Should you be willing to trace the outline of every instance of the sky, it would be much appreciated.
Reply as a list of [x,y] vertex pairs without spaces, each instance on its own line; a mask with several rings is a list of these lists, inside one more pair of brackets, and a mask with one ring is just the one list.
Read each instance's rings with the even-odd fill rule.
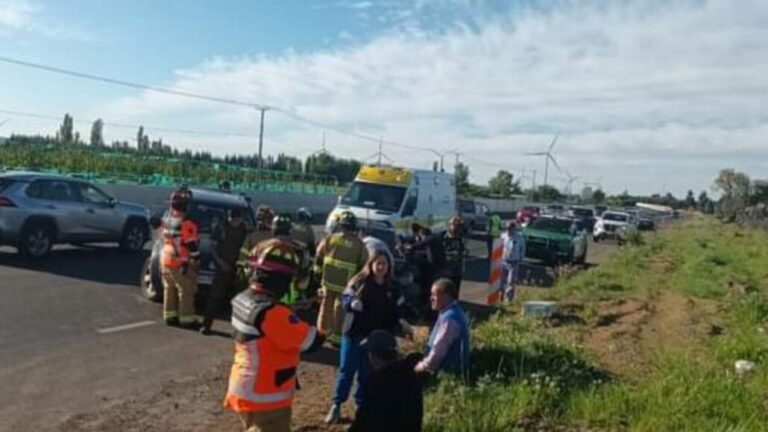
[[[53,134],[61,120],[23,117],[6,111],[57,117],[72,113],[81,136],[88,137],[92,120],[104,119],[106,140],[135,140],[135,125],[144,125],[150,137],[176,146],[218,154],[255,153],[258,147],[259,113],[255,106],[267,106],[263,147],[266,154],[286,153],[304,158],[320,149],[324,138],[327,150],[339,156],[365,159],[377,153],[380,139],[386,160],[407,167],[428,168],[441,154],[449,171],[457,158],[469,166],[471,181],[482,184],[503,168],[528,185],[544,182],[545,158],[525,154],[545,151],[555,136],[559,137],[552,151],[560,169],[550,165],[548,182],[563,189],[570,174],[573,190],[600,185],[608,192],[644,194],[709,190],[720,169],[732,168],[765,178],[768,121],[768,0],[284,0],[280,1],[130,0],[0,0],[0,56],[165,88],[252,103],[254,107],[228,105],[90,81],[0,62],[0,136],[15,133]],[[167,129],[207,132],[191,134]]]

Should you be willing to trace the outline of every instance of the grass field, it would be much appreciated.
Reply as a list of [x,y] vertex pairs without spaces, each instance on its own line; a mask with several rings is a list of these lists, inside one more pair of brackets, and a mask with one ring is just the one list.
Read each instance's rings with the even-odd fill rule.
[[[768,431],[768,237],[763,231],[749,231],[696,215],[611,256],[603,264],[559,282],[553,289],[526,293],[528,297],[557,299],[560,313],[548,322],[521,318],[516,307],[476,324],[473,333],[473,368],[470,378],[459,379],[440,378],[428,392],[425,430],[434,431],[650,431]],[[744,359],[756,362],[756,371],[743,377],[735,373],[734,361]]]

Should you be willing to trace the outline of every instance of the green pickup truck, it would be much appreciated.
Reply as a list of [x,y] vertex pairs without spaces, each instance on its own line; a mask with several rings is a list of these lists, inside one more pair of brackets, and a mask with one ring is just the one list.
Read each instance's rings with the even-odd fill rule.
[[542,216],[523,229],[522,234],[526,241],[526,258],[544,261],[545,265],[581,264],[585,263],[587,252],[587,239],[585,231],[578,229],[577,221],[567,218]]

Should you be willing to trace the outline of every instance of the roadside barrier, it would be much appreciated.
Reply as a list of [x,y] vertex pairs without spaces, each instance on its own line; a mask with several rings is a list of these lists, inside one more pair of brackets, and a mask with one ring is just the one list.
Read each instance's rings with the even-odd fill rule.
[[491,305],[500,303],[502,297],[503,283],[502,279],[503,271],[503,265],[502,261],[503,257],[503,243],[501,238],[496,238],[493,242],[490,264],[490,274],[488,286],[488,291],[486,299],[487,304]]

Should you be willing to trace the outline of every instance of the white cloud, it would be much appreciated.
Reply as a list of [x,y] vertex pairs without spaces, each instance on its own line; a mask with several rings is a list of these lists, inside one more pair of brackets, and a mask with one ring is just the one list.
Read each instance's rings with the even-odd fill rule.
[[[490,162],[484,165],[467,158],[475,181],[486,181],[500,166],[544,170],[542,161],[522,156],[525,151],[543,148],[556,130],[564,134],[555,150],[560,162],[572,172],[592,180],[604,175],[604,184],[612,193],[628,187],[639,192],[654,192],[663,185],[676,192],[707,187],[719,168],[727,164],[761,174],[755,160],[768,131],[768,26],[768,1],[743,0],[736,7],[731,0],[615,1],[611,2],[557,1],[551,9],[525,9],[497,14],[484,13],[470,23],[453,22],[438,28],[400,27],[365,43],[306,54],[287,53],[277,56],[211,60],[176,74],[171,85],[180,90],[256,101],[289,109],[314,120],[412,145],[442,149],[458,147],[475,158]],[[213,126],[254,131],[255,115],[243,109],[149,93],[116,102],[109,112],[116,117],[181,119],[194,123],[203,118]],[[288,149],[292,143],[305,145],[317,143],[318,129],[297,123],[278,113],[270,113],[267,129],[273,148]],[[342,155],[363,157],[375,151],[375,144],[329,133],[328,148]],[[392,148],[385,150],[400,163],[428,166],[433,154]]]
[[66,39],[87,41],[91,39],[89,35],[81,29],[61,22],[46,16],[44,8],[38,2],[31,0],[0,0],[0,37],[4,34],[9,34],[13,35],[20,32],[25,32],[37,34],[54,39]]

